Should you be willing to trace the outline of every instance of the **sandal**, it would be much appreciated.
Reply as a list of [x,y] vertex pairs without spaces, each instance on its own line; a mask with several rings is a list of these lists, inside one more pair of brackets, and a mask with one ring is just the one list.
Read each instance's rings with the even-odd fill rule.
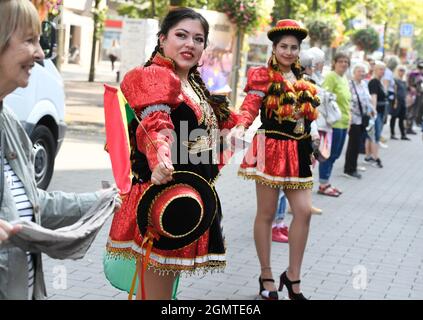
[[334,188],[329,184],[325,186],[322,186],[320,185],[318,190],[317,193],[320,194],[333,197],[339,197],[340,193]]
[[332,186],[332,189],[339,193],[341,195],[343,192],[339,189],[335,187]]

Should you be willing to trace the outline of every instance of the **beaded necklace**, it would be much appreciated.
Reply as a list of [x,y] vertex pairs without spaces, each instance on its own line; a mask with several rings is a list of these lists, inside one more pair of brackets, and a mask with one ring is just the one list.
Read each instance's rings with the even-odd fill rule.
[[200,121],[200,123],[204,123],[206,127],[208,136],[207,137],[207,141],[208,145],[212,150],[213,163],[217,163],[217,157],[216,153],[217,149],[217,137],[218,123],[217,118],[213,110],[208,102],[206,97],[201,87],[190,77],[188,81],[181,80],[181,87],[183,92],[195,103],[199,106],[202,114]]

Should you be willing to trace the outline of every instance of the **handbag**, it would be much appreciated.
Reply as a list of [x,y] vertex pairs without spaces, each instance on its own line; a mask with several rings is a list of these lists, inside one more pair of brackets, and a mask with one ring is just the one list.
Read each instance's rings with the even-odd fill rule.
[[327,92],[327,94],[325,97],[325,105],[327,113],[327,117],[326,120],[329,125],[333,125],[333,124],[341,119],[342,115],[338,105],[336,101],[336,95],[331,93]]
[[329,135],[327,132],[321,131],[319,132],[320,138],[320,142],[318,147],[314,152],[314,157],[321,163],[329,159],[331,152],[331,148],[329,140]]
[[361,114],[362,122],[361,124],[364,129],[368,128],[370,117],[367,113],[365,114],[364,115],[363,110],[361,102],[353,80],[351,80],[352,85],[354,89],[355,93],[357,97],[360,113]]

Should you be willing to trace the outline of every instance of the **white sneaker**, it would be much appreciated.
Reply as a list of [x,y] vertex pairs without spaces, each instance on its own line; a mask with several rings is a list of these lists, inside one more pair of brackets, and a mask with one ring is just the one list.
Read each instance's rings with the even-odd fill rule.
[[357,166],[357,171],[365,172],[367,170],[366,167],[362,166]]
[[388,147],[389,146],[381,141],[379,141],[379,146],[382,148],[387,149]]

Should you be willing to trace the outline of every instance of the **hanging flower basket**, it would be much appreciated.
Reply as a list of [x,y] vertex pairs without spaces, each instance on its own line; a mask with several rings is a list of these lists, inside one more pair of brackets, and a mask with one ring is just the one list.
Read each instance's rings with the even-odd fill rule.
[[226,13],[230,21],[237,25],[239,29],[247,33],[257,28],[259,23],[258,8],[258,4],[256,0],[220,0],[217,6],[219,11]]
[[311,45],[319,44],[321,45],[330,46],[335,37],[336,26],[335,26],[334,22],[328,19],[324,19],[321,17],[315,17],[306,21],[306,26],[309,32],[309,34]]
[[379,35],[375,29],[370,27],[366,29],[361,29],[357,31],[353,34],[352,39],[353,42],[358,48],[370,53],[376,50],[380,47],[380,42]]

